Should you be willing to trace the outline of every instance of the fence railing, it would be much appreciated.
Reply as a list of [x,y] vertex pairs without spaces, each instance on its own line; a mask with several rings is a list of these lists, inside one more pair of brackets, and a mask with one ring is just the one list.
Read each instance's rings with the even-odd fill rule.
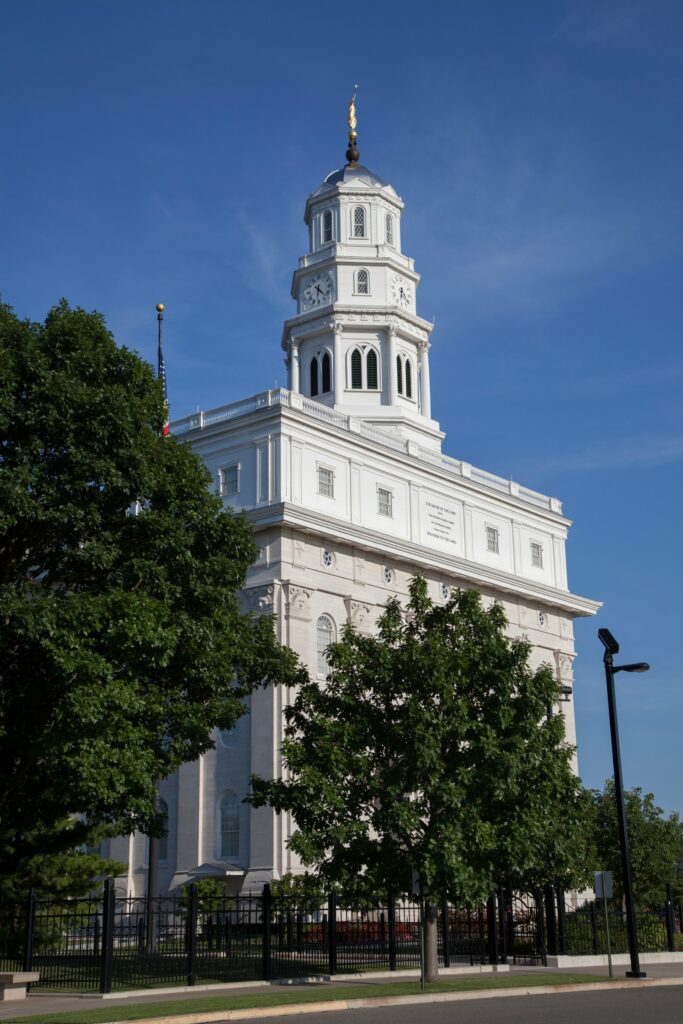
[[[0,970],[31,970],[40,972],[39,988],[106,992],[130,988],[342,974],[382,968],[393,970],[420,966],[421,903],[390,896],[352,903],[333,893],[326,897],[272,897],[269,885],[257,894],[205,898],[193,885],[182,895],[147,899],[115,897],[113,880],[108,878],[101,899],[37,899],[33,893],[22,903],[0,904]],[[602,909],[592,904],[576,909],[567,907],[563,892],[550,888],[525,894],[500,889],[482,907],[463,911],[446,902],[438,908],[438,955],[441,966],[509,962],[546,965],[548,955],[606,953],[606,933]],[[640,950],[673,950],[683,926],[683,911],[668,900],[662,908],[638,916]],[[610,908],[611,949],[615,952],[627,952],[626,919],[621,910]]]

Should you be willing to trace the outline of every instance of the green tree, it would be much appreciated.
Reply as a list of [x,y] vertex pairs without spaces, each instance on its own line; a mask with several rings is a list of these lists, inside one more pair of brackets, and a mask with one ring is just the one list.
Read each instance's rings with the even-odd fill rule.
[[[676,894],[681,890],[679,867],[683,837],[683,825],[677,812],[665,817],[663,809],[656,805],[653,793],[643,794],[642,788],[633,788],[624,792],[634,895],[637,905],[644,907],[662,903],[665,897],[666,884],[671,884]],[[595,870],[608,870],[614,873],[614,897],[620,901],[623,896],[623,880],[614,781],[611,777],[606,781],[603,790],[590,790],[591,803],[589,822],[589,856]]]
[[18,876],[34,857],[62,853],[87,842],[93,828],[161,833],[164,818],[154,810],[154,783],[211,746],[211,727],[231,728],[243,710],[242,698],[257,685],[297,679],[296,657],[276,642],[271,620],[242,615],[236,595],[257,552],[248,522],[224,509],[220,497],[209,490],[210,476],[188,446],[160,436],[164,415],[161,388],[151,368],[134,353],[116,345],[101,315],[71,308],[63,300],[41,324],[20,321],[8,306],[0,306],[0,877]]
[[417,870],[428,897],[429,974],[436,975],[435,903],[447,897],[461,907],[478,905],[502,879],[517,884],[569,883],[583,835],[579,783],[571,768],[572,748],[565,744],[562,716],[547,714],[561,694],[550,668],[529,669],[529,642],[507,638],[505,612],[496,604],[486,611],[476,591],[457,591],[445,607],[432,604],[424,580],[418,577],[411,582],[409,605],[404,613],[396,599],[388,602],[375,637],[362,635],[347,626],[340,641],[328,648],[329,674],[327,683],[305,682],[287,711],[283,757],[287,775],[277,780],[252,779],[252,804],[270,803],[278,812],[292,812],[296,825],[290,846],[329,883],[352,889],[359,875],[375,890],[409,894],[412,870]]

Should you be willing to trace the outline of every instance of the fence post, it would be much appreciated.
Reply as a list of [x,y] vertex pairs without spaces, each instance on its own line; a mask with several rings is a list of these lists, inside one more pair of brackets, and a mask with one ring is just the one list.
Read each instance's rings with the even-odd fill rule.
[[114,929],[115,919],[115,900],[114,879],[110,877],[105,880],[103,896],[102,927],[100,966],[100,994],[110,993],[112,989]]
[[543,894],[540,889],[536,889],[534,894],[536,907],[537,927],[537,939],[538,949],[542,962],[543,966],[547,966],[546,940],[545,931]]
[[555,895],[553,887],[550,885],[545,887],[544,894],[544,900],[546,915],[547,937],[547,950],[552,956],[557,956],[559,952],[557,921],[555,909]]
[[194,986],[196,983],[196,964],[197,942],[198,910],[198,897],[197,888],[195,883],[191,883],[189,887],[189,899],[187,925],[187,986]]
[[263,939],[262,960],[262,971],[264,980],[270,980],[271,976],[271,892],[269,883],[265,883],[263,887],[262,906]]
[[599,948],[596,909],[595,903],[591,903],[590,911],[593,946],[593,953],[597,955],[600,951]]
[[667,883],[666,890],[666,901],[665,905],[666,917],[667,947],[670,952],[675,951],[675,919],[672,898],[672,892],[671,885]]
[[29,892],[26,903],[26,914],[24,942],[23,971],[32,971],[35,917],[36,907],[36,894],[33,888]]
[[33,971],[33,939],[36,921],[36,890],[32,888],[26,902],[26,927],[24,933],[24,971]]
[[388,930],[388,945],[389,967],[389,971],[396,971],[397,967],[396,944],[396,912],[394,895],[391,891],[388,895],[387,906]]
[[559,885],[556,892],[557,906],[558,940],[558,954],[568,954],[566,935],[566,917],[565,892]]
[[500,962],[504,964],[508,963],[508,950],[506,920],[507,911],[506,902],[506,889],[501,885],[498,890],[499,912],[498,924],[499,928],[500,958]]
[[335,891],[330,891],[328,898],[328,942],[329,972],[331,976],[337,974],[337,899]]
[[496,896],[494,892],[489,898],[486,905],[487,911],[487,935],[488,957],[488,962],[495,965],[498,961],[498,949],[496,919]]
[[443,957],[443,964],[444,968],[450,968],[450,962],[449,909],[448,901],[444,900],[442,908],[442,935]]

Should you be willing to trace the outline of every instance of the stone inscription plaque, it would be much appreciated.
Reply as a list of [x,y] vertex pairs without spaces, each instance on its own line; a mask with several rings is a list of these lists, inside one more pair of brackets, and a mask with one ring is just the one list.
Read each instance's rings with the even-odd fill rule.
[[460,540],[460,511],[458,507],[443,500],[436,495],[422,493],[421,498],[421,513],[420,518],[422,543],[445,550],[456,551]]

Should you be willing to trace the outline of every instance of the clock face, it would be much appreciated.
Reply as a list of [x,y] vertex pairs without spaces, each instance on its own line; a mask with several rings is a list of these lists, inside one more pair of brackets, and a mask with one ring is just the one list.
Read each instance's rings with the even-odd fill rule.
[[395,276],[392,281],[392,295],[394,304],[406,308],[409,306],[412,298],[412,292],[409,283],[399,276]]
[[323,305],[331,302],[333,295],[333,281],[331,275],[327,272],[323,272],[311,278],[305,285],[303,289],[302,296],[303,304],[305,308],[311,308]]

